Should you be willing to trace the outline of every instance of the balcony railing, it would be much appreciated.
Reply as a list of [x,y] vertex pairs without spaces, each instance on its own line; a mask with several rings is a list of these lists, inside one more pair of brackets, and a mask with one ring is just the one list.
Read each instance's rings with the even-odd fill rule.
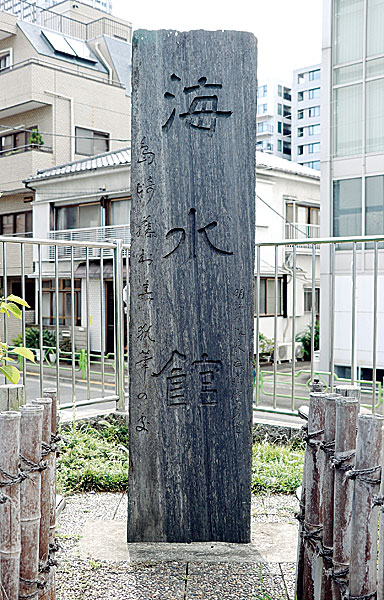
[[320,225],[309,224],[303,223],[286,223],[285,230],[285,235],[286,239],[304,240],[308,238],[314,238],[319,237],[320,233]]
[[27,152],[34,150],[47,153],[52,153],[52,148],[48,146],[35,144],[28,144],[26,145],[18,146],[17,148],[5,149],[0,152],[0,157],[5,157],[20,153]]
[[132,31],[131,27],[107,17],[95,20],[88,23],[84,23],[75,19],[57,13],[49,9],[45,9],[24,0],[19,0],[17,4],[13,3],[1,8],[3,12],[13,13],[21,20],[28,22],[36,23],[60,33],[86,41],[102,35],[107,35],[124,41],[131,42],[131,35]]
[[[113,242],[118,239],[122,240],[124,244],[130,244],[131,236],[129,225],[114,225],[98,227],[73,229],[54,231],[49,232],[49,239],[62,241],[89,242],[105,243],[106,242]],[[71,259],[72,245],[67,246],[58,246],[58,259]],[[74,259],[86,259],[87,248],[85,247],[74,247]],[[88,253],[88,258],[100,258],[100,248],[89,248]],[[54,260],[55,256],[55,246],[49,246],[49,260]],[[112,252],[106,248],[102,256],[105,258],[112,256]]]

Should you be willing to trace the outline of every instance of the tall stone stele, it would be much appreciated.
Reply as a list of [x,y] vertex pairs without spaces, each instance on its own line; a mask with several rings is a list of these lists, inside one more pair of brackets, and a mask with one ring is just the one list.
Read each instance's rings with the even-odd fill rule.
[[254,246],[255,224],[256,70],[256,39],[251,33],[228,31],[143,31],[135,31],[133,45],[131,266],[130,341],[130,450],[128,542],[155,541],[183,542],[198,541],[250,542]]

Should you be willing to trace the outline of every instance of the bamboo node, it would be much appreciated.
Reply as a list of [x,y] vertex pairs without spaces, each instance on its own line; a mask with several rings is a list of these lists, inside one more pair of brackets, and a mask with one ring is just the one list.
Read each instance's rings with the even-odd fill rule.
[[[348,478],[354,480],[358,480],[368,484],[375,485],[380,484],[381,480],[381,465],[376,466],[371,468],[361,469],[354,469],[350,471],[347,475]],[[369,475],[373,474],[377,471],[377,477],[369,477]]]

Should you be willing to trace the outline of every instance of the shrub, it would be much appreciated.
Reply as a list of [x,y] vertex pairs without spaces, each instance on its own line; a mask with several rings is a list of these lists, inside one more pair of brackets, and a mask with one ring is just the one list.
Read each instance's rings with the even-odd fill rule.
[[[311,360],[311,346],[312,326],[308,325],[304,333],[305,334],[299,334],[296,339],[302,343],[304,352],[303,356],[304,360]],[[314,349],[317,350],[319,349],[319,321],[315,322],[314,345]]]

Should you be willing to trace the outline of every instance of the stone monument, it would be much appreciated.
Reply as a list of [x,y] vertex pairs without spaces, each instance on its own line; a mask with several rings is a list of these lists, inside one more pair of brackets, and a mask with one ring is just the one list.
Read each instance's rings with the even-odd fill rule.
[[153,541],[183,542],[202,541],[250,542],[252,415],[253,302],[255,211],[256,80],[256,40],[251,33],[228,31],[143,31],[135,31],[133,42],[131,264],[130,339],[130,459],[128,525],[128,542]]

